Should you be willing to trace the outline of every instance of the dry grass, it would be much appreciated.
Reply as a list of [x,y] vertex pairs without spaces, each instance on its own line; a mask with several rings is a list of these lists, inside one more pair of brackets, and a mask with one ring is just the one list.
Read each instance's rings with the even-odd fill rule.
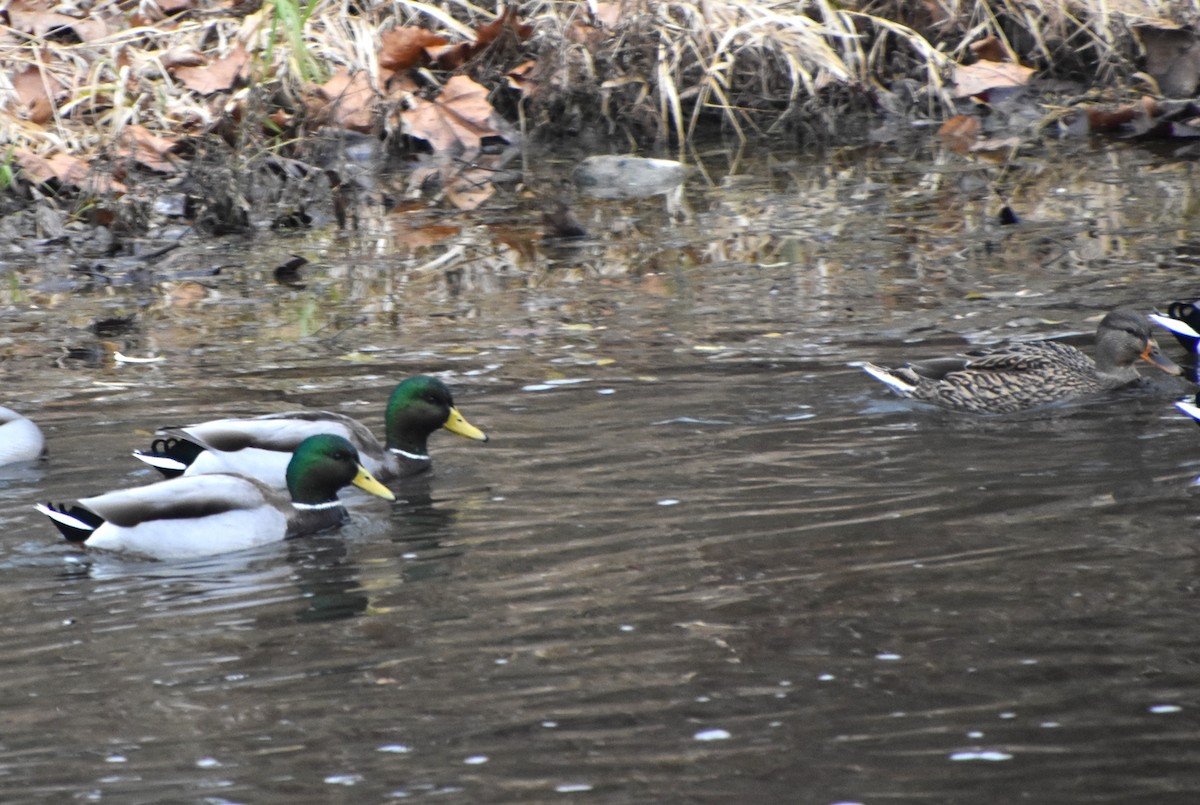
[[[516,111],[503,76],[521,60],[536,59],[538,85],[521,101],[531,129],[600,117],[612,134],[686,142],[716,122],[742,138],[798,124],[833,130],[837,110],[849,99],[869,99],[877,88],[900,78],[917,84],[922,113],[938,117],[954,107],[944,82],[948,67],[965,56],[972,41],[995,35],[1017,59],[1042,67],[1084,64],[1107,80],[1132,73],[1136,48],[1129,31],[1138,21],[1200,18],[1197,0],[1093,0],[1086,2],[1031,3],[1014,0],[867,1],[849,5],[831,0],[734,2],[730,0],[583,2],[533,0],[519,5],[521,18],[534,26],[537,34],[522,46],[469,62],[464,69],[489,88],[505,112]],[[0,33],[0,144],[11,163],[16,148],[47,157],[57,154],[129,156],[121,135],[135,125],[177,143],[218,131],[236,147],[287,148],[291,137],[272,137],[271,114],[299,115],[291,134],[305,135],[304,100],[340,66],[379,81],[379,30],[394,25],[421,25],[457,41],[470,41],[477,27],[496,18],[495,11],[465,0],[398,0],[366,6],[350,0],[316,0],[309,6],[295,6],[295,0],[268,0],[256,11],[243,17],[204,3],[174,18],[129,20],[129,4],[103,0],[92,6],[87,20],[111,19],[107,29],[84,28],[84,22],[23,32],[15,23]],[[187,88],[176,69],[191,58],[225,59],[241,49],[249,55],[242,80],[210,94]],[[426,74],[433,85],[445,78]]]

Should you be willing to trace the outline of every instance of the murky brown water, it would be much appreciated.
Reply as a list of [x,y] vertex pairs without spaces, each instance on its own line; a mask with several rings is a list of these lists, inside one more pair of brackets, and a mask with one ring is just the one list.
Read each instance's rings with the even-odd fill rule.
[[[218,277],[90,290],[61,281],[84,259],[52,254],[0,270],[2,402],[34,416],[47,430],[51,460],[0,474],[0,800],[4,802],[380,803],[432,797],[444,802],[1189,803],[1198,792],[1196,638],[1200,432],[1169,405],[1189,387],[1162,375],[1146,388],[1018,417],[982,419],[932,413],[897,401],[848,362],[932,355],[972,340],[1094,329],[1094,312],[1195,296],[1193,165],[1137,150],[1055,151],[1018,162],[1001,185],[1026,223],[1000,229],[984,168],[919,147],[911,154],[838,153],[813,162],[754,160],[728,179],[717,156],[680,201],[580,202],[577,211],[599,238],[572,249],[537,245],[537,215],[521,200],[486,215],[382,215],[369,233],[213,242],[210,255],[157,266],[165,275],[224,264]],[[150,563],[71,550],[31,505],[153,480],[128,454],[159,424],[309,405],[345,411],[378,426],[390,386],[414,371],[443,373],[465,414],[494,437],[487,447],[436,435],[434,475],[405,487],[398,505],[352,497],[354,521],[341,532],[193,564]],[[86,330],[97,319],[134,313],[140,324],[109,347],[162,363],[114,365],[105,356]],[[271,282],[271,269],[293,252],[313,258],[300,288]]]

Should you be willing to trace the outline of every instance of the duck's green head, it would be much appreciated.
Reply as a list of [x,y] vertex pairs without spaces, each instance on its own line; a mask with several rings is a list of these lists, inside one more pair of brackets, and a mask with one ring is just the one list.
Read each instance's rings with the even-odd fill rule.
[[287,486],[294,502],[313,505],[336,501],[338,490],[351,483],[371,494],[390,500],[395,500],[394,494],[373,477],[361,464],[356,448],[346,438],[330,434],[313,435],[301,442],[293,453],[286,470]]
[[463,437],[485,442],[489,439],[484,432],[469,423],[455,407],[450,391],[442,381],[434,377],[419,375],[407,379],[398,385],[390,397],[386,413],[386,425],[387,447],[419,455],[427,454],[427,437],[437,429],[444,428]]

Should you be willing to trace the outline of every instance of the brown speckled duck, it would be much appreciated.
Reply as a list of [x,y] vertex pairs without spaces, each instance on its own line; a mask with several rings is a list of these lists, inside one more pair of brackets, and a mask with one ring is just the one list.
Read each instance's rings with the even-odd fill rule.
[[1129,309],[1117,309],[1104,316],[1097,328],[1095,361],[1077,348],[1051,340],[1012,343],[992,348],[976,355],[916,362],[892,370],[865,361],[861,367],[900,395],[948,409],[976,413],[1009,413],[1124,386],[1140,379],[1134,363],[1141,359],[1172,375],[1179,375],[1181,368],[1161,354],[1151,334],[1151,325],[1146,316]]

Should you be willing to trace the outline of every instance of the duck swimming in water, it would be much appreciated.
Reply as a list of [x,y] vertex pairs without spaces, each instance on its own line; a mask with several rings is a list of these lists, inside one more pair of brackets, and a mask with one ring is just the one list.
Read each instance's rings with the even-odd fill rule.
[[346,415],[327,411],[295,411],[255,417],[214,420],[188,426],[164,428],[159,432],[168,437],[155,440],[150,451],[135,451],[134,456],[158,469],[167,477],[227,472],[256,477],[279,489],[285,486],[284,472],[295,446],[309,436],[320,433],[333,433],[348,439],[357,450],[365,467],[378,479],[385,482],[416,475],[429,469],[432,464],[426,443],[430,435],[441,428],[475,441],[488,442],[488,436],[465,419],[454,403],[450,390],[441,380],[428,376],[413,376],[399,383],[391,395],[385,413],[386,443],[382,445],[365,425]]
[[1200,300],[1196,302],[1176,302],[1169,304],[1166,315],[1158,313],[1153,313],[1148,316],[1153,322],[1171,331],[1182,346],[1193,355],[1200,352],[1200,310],[1197,306]]
[[13,463],[36,460],[45,454],[45,441],[42,432],[34,422],[11,409],[0,406],[0,466]]
[[1134,310],[1121,308],[1108,313],[1099,323],[1096,335],[1095,360],[1073,346],[1050,340],[1016,342],[988,349],[978,354],[911,363],[899,368],[886,368],[864,361],[861,368],[903,396],[948,409],[976,413],[1010,413],[1120,387],[1136,382],[1140,376],[1134,364],[1141,359],[1169,374],[1178,375],[1182,369],[1162,354],[1152,336],[1149,319]]
[[256,479],[238,475],[216,474],[174,478],[145,486],[115,491],[80,500],[74,505],[37,504],[36,509],[49,517],[67,540],[93,548],[131,553],[158,559],[185,559],[242,550],[331,528],[341,523],[347,515],[337,496],[338,490],[350,484],[390,501],[396,497],[363,468],[353,444],[339,436],[324,434],[305,439],[293,453],[287,468],[288,493],[281,492]]

